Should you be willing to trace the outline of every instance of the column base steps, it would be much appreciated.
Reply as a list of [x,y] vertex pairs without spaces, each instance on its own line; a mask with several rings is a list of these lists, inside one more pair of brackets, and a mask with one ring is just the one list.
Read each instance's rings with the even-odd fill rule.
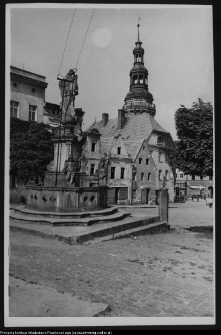
[[141,219],[129,217],[125,218],[119,222],[102,223],[98,225],[88,226],[73,226],[75,227],[67,226],[68,227],[61,226],[53,227],[55,226],[37,224],[35,223],[31,224],[26,222],[18,222],[14,220],[10,220],[10,231],[19,231],[31,235],[40,236],[44,238],[55,239],[62,241],[68,244],[80,244],[97,239],[105,237],[106,239],[125,237],[131,235],[142,235],[159,231],[167,228],[166,222],[160,222],[159,216],[154,217],[149,217],[145,219]]

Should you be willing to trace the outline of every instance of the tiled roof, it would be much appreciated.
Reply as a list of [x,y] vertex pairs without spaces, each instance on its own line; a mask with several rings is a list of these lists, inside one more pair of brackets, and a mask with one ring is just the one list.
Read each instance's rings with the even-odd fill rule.
[[108,152],[114,144],[114,137],[120,134],[124,140],[125,146],[127,150],[128,154],[130,154],[133,158],[136,153],[138,148],[141,144],[144,138],[147,139],[154,130],[170,134],[159,125],[155,119],[148,113],[141,113],[143,114],[131,115],[126,117],[126,121],[122,129],[117,129],[118,125],[118,119],[110,119],[106,124],[104,128],[102,125],[102,121],[95,122],[88,128],[86,132],[87,132],[94,128],[99,130],[101,134],[101,144],[105,151]]

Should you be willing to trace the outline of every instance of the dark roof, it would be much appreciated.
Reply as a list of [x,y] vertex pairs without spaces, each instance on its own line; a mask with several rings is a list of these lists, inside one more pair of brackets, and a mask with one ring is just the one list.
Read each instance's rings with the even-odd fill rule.
[[135,89],[131,89],[127,94],[125,98],[126,99],[139,98],[143,98],[147,100],[147,101],[151,101],[152,103],[153,99],[153,95],[146,89],[142,88],[133,88]]
[[141,144],[143,140],[148,138],[153,131],[157,131],[169,134],[165,129],[161,127],[153,117],[148,113],[143,113],[141,114],[131,114],[126,117],[126,121],[122,129],[117,129],[118,125],[118,119],[110,119],[103,128],[102,121],[95,122],[88,128],[86,132],[88,132],[93,128],[98,129],[101,134],[101,144],[103,148],[106,152],[110,151],[114,143],[114,137],[121,135],[124,141],[128,154],[134,157],[138,148]]

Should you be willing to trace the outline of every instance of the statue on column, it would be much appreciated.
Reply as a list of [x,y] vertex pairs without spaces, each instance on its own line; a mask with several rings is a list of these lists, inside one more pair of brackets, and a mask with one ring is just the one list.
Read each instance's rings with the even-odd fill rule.
[[78,122],[78,117],[75,112],[74,101],[75,103],[75,96],[78,95],[78,85],[77,81],[78,77],[76,74],[77,69],[70,69],[66,76],[62,79],[59,82],[59,88],[61,92],[61,97],[63,101],[60,103],[61,111],[60,118],[61,116],[61,123],[64,125],[68,124],[71,125],[76,125]]

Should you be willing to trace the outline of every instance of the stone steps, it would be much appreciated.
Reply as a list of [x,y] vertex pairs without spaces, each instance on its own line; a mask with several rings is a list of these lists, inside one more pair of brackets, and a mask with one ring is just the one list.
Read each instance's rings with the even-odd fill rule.
[[81,226],[71,227],[73,226],[65,227],[60,226],[56,227],[48,225],[43,225],[34,223],[30,225],[30,223],[20,222],[16,222],[15,220],[11,220],[10,225],[10,231],[20,231],[29,234],[44,237],[44,238],[57,239],[66,243],[71,244],[79,244],[99,238],[106,236],[110,236],[114,237],[117,233],[127,234],[131,234],[136,232],[138,234],[144,234],[149,232],[154,231],[160,230],[166,226],[166,222],[160,222],[159,216],[152,216],[145,219],[141,219],[130,217],[125,217],[122,221],[118,222],[102,223],[98,225],[87,226],[85,227]]
[[115,213],[119,210],[118,209],[117,207],[113,207],[99,210],[99,211],[79,212],[69,212],[71,213],[65,212],[52,212],[40,211],[32,210],[25,207],[27,206],[22,206],[18,207],[11,208],[16,212],[30,216],[36,216],[46,218],[50,217],[55,219],[57,218],[59,219],[64,218],[68,219],[69,218],[81,218],[90,217],[97,216],[95,217],[110,215]]
[[147,226],[142,226],[126,230],[127,231],[121,231],[112,235],[107,235],[103,237],[96,239],[96,242],[107,241],[113,239],[117,239],[130,237],[135,236],[140,236],[153,233],[164,230],[169,230],[170,228],[170,226],[166,224],[166,221],[162,222],[158,222],[146,225]]
[[[82,217],[84,218],[72,217],[72,218],[64,216],[60,218],[56,218],[56,213],[50,213],[54,214],[52,218],[48,212],[44,217],[42,212],[40,216],[35,212],[33,215],[29,210],[27,214],[22,210],[15,209],[14,211],[10,211],[10,218],[17,221],[21,221],[26,222],[31,224],[36,223],[45,225],[60,226],[89,226],[95,224],[106,223],[118,221],[123,219],[126,217],[130,216],[130,213],[116,213],[109,211],[109,215],[101,216],[95,216],[95,213],[93,213],[94,218],[86,217],[88,218]],[[66,213],[59,213],[58,217],[62,214],[68,214]]]

